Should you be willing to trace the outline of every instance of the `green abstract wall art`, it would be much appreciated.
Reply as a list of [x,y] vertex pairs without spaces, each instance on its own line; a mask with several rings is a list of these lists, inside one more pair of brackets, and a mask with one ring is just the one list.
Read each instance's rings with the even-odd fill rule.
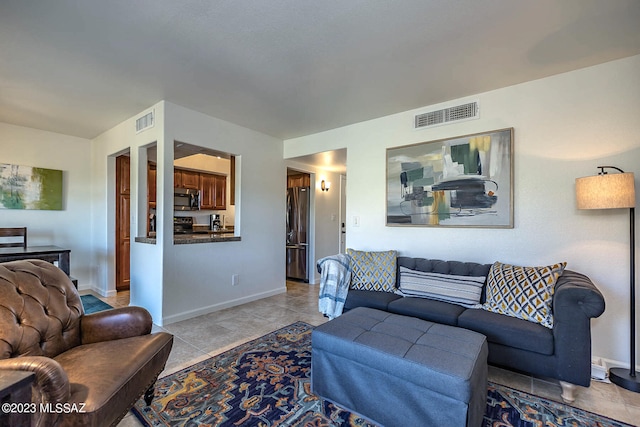
[[58,210],[63,210],[63,170],[58,170],[0,163],[0,209]]

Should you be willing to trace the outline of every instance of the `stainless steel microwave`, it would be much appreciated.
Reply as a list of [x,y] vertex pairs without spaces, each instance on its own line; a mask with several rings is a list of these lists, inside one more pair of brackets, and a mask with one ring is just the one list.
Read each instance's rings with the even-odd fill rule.
[[194,189],[174,188],[174,210],[182,211],[189,210],[200,210],[200,191]]

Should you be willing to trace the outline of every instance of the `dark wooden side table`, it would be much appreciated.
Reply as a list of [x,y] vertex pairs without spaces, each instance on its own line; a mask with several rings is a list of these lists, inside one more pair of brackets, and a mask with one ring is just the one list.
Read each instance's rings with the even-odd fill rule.
[[69,276],[70,274],[70,249],[67,249],[51,245],[49,246],[28,246],[25,248],[20,247],[14,248],[0,248],[0,262],[28,259],[32,258],[41,259],[50,262],[57,262],[59,268]]
[[32,386],[35,376],[33,372],[17,371],[10,371],[0,370],[0,427],[21,426],[30,426],[33,414],[32,391]]
[[0,262],[4,262],[34,258],[37,259],[41,259],[52,263],[57,262],[59,268],[68,275],[76,288],[79,286],[76,278],[70,276],[70,249],[61,248],[61,247],[50,245],[48,246],[28,246],[25,248],[20,247],[0,248]]

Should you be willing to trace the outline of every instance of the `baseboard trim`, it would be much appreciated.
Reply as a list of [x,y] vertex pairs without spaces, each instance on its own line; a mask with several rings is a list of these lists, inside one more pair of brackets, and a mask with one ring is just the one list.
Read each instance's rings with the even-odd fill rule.
[[281,288],[244,297],[192,310],[187,311],[172,315],[163,317],[163,321],[162,326],[184,320],[218,311],[224,309],[233,307],[283,293],[286,293],[286,286]]
[[[608,369],[614,367],[618,367],[622,368],[629,369],[630,365],[628,361],[626,362],[615,360],[610,359],[598,356],[592,356],[592,364],[596,364],[604,367],[608,373]],[[640,373],[640,365],[636,365],[636,371]]]
[[113,290],[105,292],[103,290],[93,286],[83,286],[79,285],[78,288],[78,292],[83,293],[90,292],[94,292],[94,293],[103,297],[116,297],[117,295],[117,291]]

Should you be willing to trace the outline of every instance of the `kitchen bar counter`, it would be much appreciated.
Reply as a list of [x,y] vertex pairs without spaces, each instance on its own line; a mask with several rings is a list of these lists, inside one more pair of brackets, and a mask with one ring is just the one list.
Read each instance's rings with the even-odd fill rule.
[[209,232],[207,233],[181,234],[174,235],[174,244],[189,244],[200,243],[221,242],[240,241],[242,237],[236,236],[231,232],[224,233],[216,232]]
[[[178,234],[173,235],[174,244],[188,244],[207,243],[224,242],[241,241],[241,236],[236,236],[230,232],[223,233],[217,232],[210,232],[208,233]],[[134,241],[142,243],[156,244],[156,237],[136,237]]]

